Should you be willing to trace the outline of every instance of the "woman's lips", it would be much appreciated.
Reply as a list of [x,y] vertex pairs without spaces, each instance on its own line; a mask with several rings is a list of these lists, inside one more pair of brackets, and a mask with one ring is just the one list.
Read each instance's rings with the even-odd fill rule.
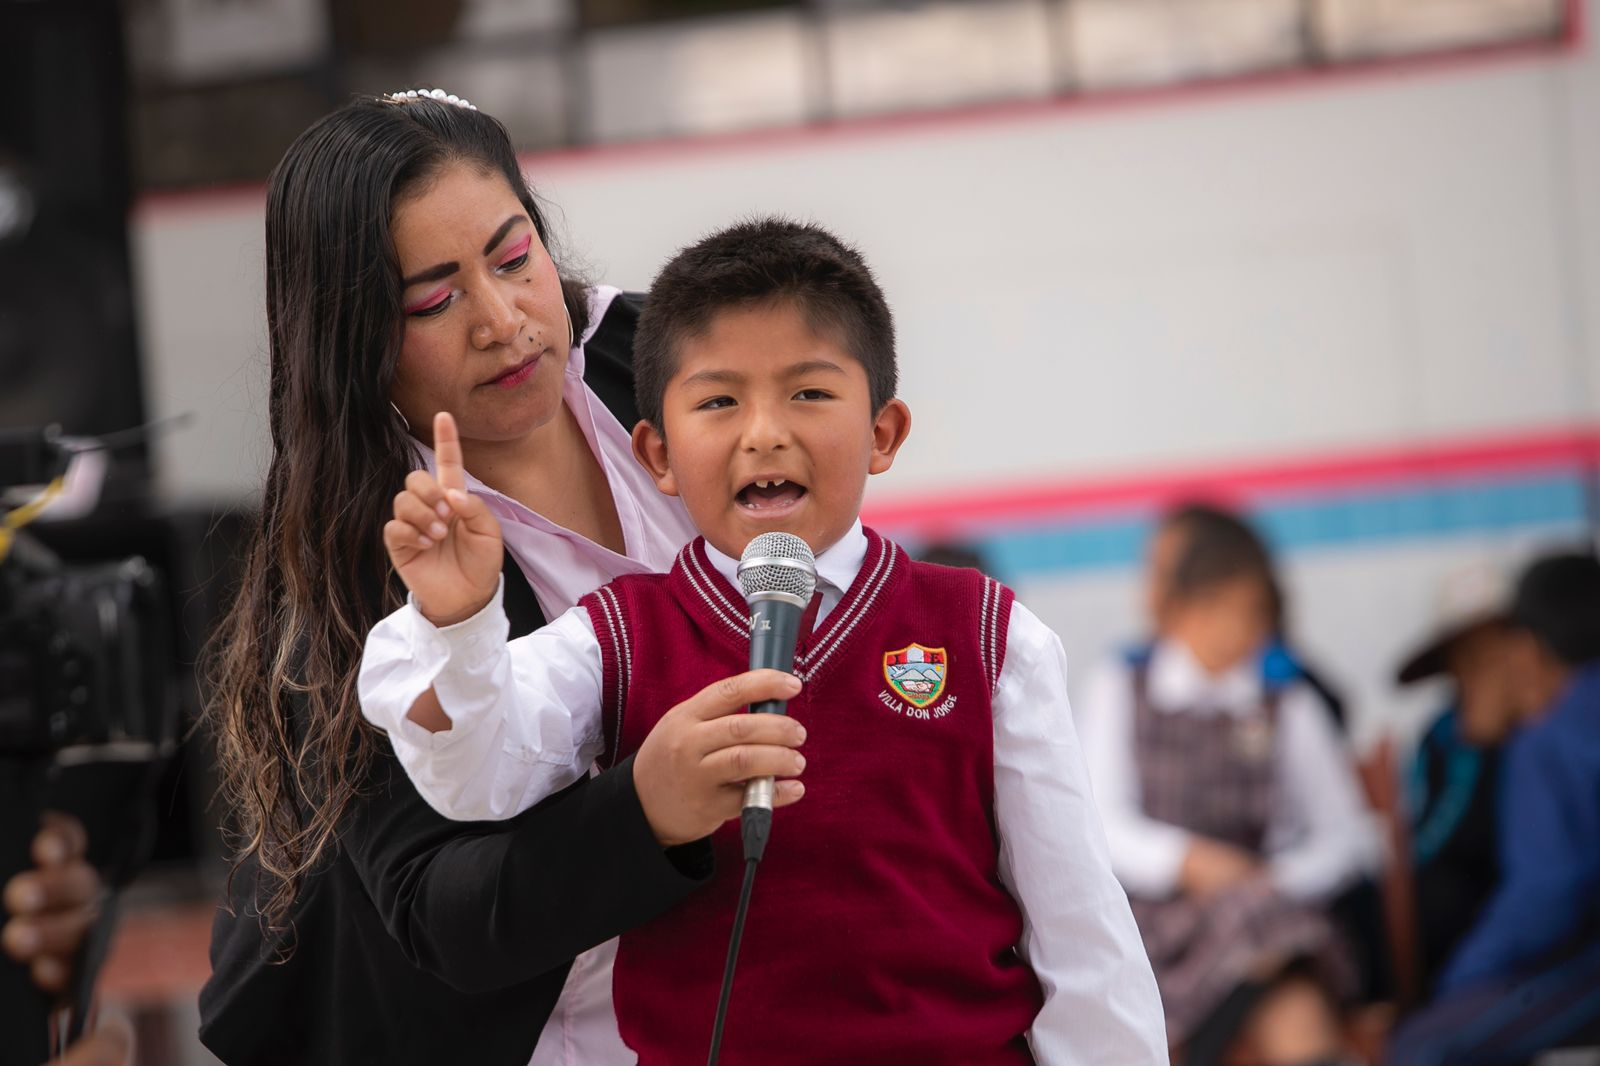
[[523,383],[530,377],[545,353],[542,351],[530,357],[519,365],[484,383],[485,385],[500,388],[513,388]]

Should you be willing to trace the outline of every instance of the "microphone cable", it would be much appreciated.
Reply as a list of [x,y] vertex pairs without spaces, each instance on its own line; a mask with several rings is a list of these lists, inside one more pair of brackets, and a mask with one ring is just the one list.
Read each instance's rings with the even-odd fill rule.
[[741,813],[741,827],[745,856],[745,870],[730,939],[714,1026],[708,1062],[708,1066],[717,1066],[737,958],[756,872],[770,834],[772,815],[771,808],[747,807]]
[[[799,624],[816,588],[816,564],[810,547],[799,537],[789,533],[769,532],[758,535],[746,546],[737,569],[738,581],[752,610],[750,669],[773,668],[792,672]],[[745,870],[731,933],[709,1051],[708,1066],[717,1064],[726,1021],[734,974],[757,867],[763,856],[772,828],[775,781],[769,776],[746,781],[741,826]],[[786,700],[766,700],[750,705],[750,713],[784,713]]]

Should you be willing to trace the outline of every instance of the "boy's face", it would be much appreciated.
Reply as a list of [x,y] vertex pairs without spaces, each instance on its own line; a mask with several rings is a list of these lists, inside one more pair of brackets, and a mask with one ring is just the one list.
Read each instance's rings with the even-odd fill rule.
[[641,421],[634,430],[634,450],[664,493],[682,498],[696,526],[712,546],[736,559],[755,535],[773,530],[799,535],[819,555],[848,532],[859,512],[867,476],[888,470],[910,427],[910,412],[900,400],[893,400],[874,413],[865,368],[830,338],[814,332],[798,309],[786,302],[721,310],[704,334],[681,342],[676,370],[664,391],[661,428]]
[[1445,649],[1446,671],[1456,684],[1460,731],[1469,744],[1491,746],[1500,743],[1514,726],[1517,719],[1517,703],[1510,659],[1509,636],[1504,627],[1494,623],[1483,623],[1456,637]]
[[1562,662],[1529,630],[1513,627],[1506,637],[1505,658],[1511,697],[1518,720],[1525,721],[1539,716],[1553,704],[1570,678],[1571,668]]

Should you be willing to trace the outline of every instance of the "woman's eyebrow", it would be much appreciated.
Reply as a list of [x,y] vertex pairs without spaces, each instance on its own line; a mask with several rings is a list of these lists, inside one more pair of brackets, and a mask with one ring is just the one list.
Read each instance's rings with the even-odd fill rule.
[[514,225],[526,216],[520,215],[514,215],[503,222],[484,246],[482,255],[488,256],[493,250],[505,237]]
[[[459,262],[449,261],[426,269],[403,279],[402,286],[408,288],[416,284],[443,279],[459,270]],[[514,215],[504,221],[485,245],[482,254],[488,256],[516,224],[524,219],[524,215]]]
[[404,278],[402,283],[403,287],[407,288],[420,283],[439,280],[454,274],[459,268],[459,264],[453,260],[426,269],[414,275]]

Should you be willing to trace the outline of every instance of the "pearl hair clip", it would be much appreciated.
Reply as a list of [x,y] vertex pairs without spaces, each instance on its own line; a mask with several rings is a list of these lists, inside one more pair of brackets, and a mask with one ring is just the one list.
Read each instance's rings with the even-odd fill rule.
[[413,89],[387,94],[387,99],[397,103],[404,103],[410,100],[421,99],[431,99],[476,111],[477,107],[464,98],[459,97],[454,94],[450,94],[439,88],[431,89]]

